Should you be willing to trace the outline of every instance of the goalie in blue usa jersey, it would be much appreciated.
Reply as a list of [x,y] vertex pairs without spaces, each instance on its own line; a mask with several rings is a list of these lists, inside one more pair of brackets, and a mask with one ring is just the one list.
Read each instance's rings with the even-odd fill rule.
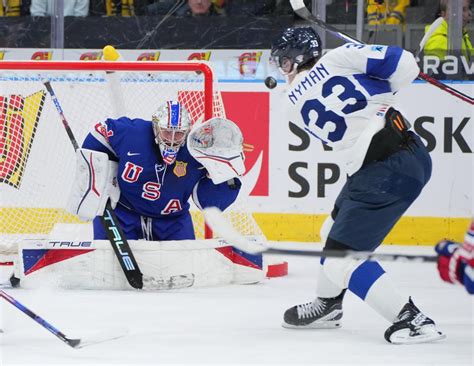
[[[418,77],[419,69],[412,54],[398,47],[349,43],[322,55],[320,38],[311,27],[288,28],[272,45],[272,60],[290,83],[286,94],[290,113],[290,120],[300,125],[306,132],[331,148],[343,157],[342,167],[349,176],[337,198],[332,212],[323,225],[320,234],[326,250],[375,251],[399,219],[418,196],[431,176],[431,159],[419,136],[414,133],[401,113],[392,107],[395,93]],[[314,301],[292,307],[285,312],[283,326],[289,328],[338,328],[341,324],[343,299],[347,288],[364,301],[391,324],[384,335],[388,342],[399,344],[429,342],[446,337],[437,330],[434,321],[423,314],[415,305],[410,297],[399,293],[378,261],[322,257],[317,285],[317,296]]]
[[87,220],[93,219],[94,239],[107,239],[106,234],[100,221],[106,202],[110,200],[127,239],[166,240],[176,240],[195,239],[188,201],[191,196],[200,209],[211,206],[224,210],[236,200],[241,186],[239,178],[244,172],[243,138],[240,129],[230,120],[215,118],[191,126],[192,122],[184,106],[177,102],[167,101],[158,108],[151,121],[123,117],[99,122],[84,140],[82,148],[77,151],[75,183],[68,204],[68,210]]

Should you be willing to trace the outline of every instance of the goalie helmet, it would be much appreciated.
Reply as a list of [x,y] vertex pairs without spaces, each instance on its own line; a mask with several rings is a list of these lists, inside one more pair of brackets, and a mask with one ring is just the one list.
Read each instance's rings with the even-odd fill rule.
[[173,164],[175,160],[180,147],[185,144],[187,135],[191,126],[191,120],[185,106],[178,102],[168,101],[163,103],[152,116],[153,129],[155,136],[155,141],[159,146],[163,161],[167,164]]
[[321,42],[320,38],[314,29],[310,27],[294,27],[286,29],[272,44],[271,55],[271,62],[276,64],[283,75],[288,75],[295,74],[298,70],[300,68],[311,61],[316,60],[321,56]]

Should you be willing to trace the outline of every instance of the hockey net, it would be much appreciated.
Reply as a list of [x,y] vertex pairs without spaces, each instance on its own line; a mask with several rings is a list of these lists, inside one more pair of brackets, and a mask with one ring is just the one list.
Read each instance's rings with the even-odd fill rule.
[[[67,120],[79,145],[97,122],[123,115],[148,120],[160,104],[167,100],[178,100],[186,106],[194,122],[216,116],[225,117],[225,109],[210,68],[206,64],[194,62],[176,63],[120,62],[71,62],[34,61],[30,62],[1,62],[0,68],[0,252],[15,252],[18,242],[25,238],[47,238],[56,223],[81,223],[78,219],[64,210],[74,175],[75,155],[59,115],[43,83],[46,79],[50,81]],[[243,235],[263,235],[251,214],[242,209],[244,205],[241,197],[225,214]],[[197,239],[210,237],[211,233],[205,233],[204,218],[198,209],[191,209]]]

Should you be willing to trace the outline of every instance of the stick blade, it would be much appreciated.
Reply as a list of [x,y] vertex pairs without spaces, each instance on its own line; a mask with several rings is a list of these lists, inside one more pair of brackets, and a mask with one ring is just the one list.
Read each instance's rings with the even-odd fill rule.
[[293,10],[297,15],[306,20],[316,21],[319,25],[319,20],[315,17],[313,15],[306,7],[303,0],[290,0],[290,3]]
[[433,21],[427,30],[425,34],[420,42],[418,52],[419,53],[422,51],[426,43],[431,36],[441,24],[444,20],[444,18],[443,17],[439,17],[434,21]]
[[301,9],[306,7],[303,0],[290,0],[290,2],[292,9],[296,12]]
[[224,216],[221,210],[216,207],[208,207],[203,210],[206,222],[214,232],[218,234],[230,244],[243,251],[250,254],[259,254],[267,249],[262,245],[248,240],[240,234]]
[[124,328],[115,328],[117,329],[112,329],[105,331],[96,332],[83,338],[79,339],[68,339],[67,344],[76,349],[87,347],[93,345],[110,341],[115,340],[121,338],[125,336],[129,333],[128,329]]
[[81,341],[81,339],[69,339],[69,338],[65,340],[66,344],[67,344],[73,348],[79,348],[81,347],[77,347],[80,345]]

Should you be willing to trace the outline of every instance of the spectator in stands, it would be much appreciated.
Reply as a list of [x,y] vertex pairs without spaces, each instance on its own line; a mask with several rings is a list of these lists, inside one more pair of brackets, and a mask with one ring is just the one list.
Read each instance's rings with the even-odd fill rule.
[[135,16],[135,7],[134,0],[105,0],[105,8],[107,16]]
[[[445,58],[448,50],[448,24],[446,20],[448,16],[448,0],[440,0],[440,11],[439,15],[445,19],[431,36],[426,43],[423,52],[425,56],[437,56],[442,62]],[[466,28],[472,18],[472,12],[470,8],[471,0],[463,0],[463,32],[461,46],[462,55],[467,59],[468,63],[474,59],[474,54],[472,44],[469,38],[469,35]],[[429,24],[425,29],[425,31],[429,28]]]
[[[64,8],[64,16],[69,16],[84,17],[88,15],[89,11],[89,0],[65,0],[63,4]],[[31,0],[30,12],[32,16],[52,16],[54,9],[54,0]]]
[[121,16],[126,17],[138,15],[145,15],[144,9],[150,4],[160,0],[90,0],[90,6],[89,15],[96,16]]
[[405,20],[406,9],[410,4],[410,0],[368,0],[367,5],[367,11],[368,25],[376,25],[385,24],[389,25],[404,24]]
[[202,16],[219,15],[219,14],[214,7],[212,0],[187,0],[187,3],[182,6],[176,11],[175,15],[180,16]]
[[0,2],[0,16],[9,16],[7,17],[16,16],[20,16],[29,15],[29,0],[4,0]]

